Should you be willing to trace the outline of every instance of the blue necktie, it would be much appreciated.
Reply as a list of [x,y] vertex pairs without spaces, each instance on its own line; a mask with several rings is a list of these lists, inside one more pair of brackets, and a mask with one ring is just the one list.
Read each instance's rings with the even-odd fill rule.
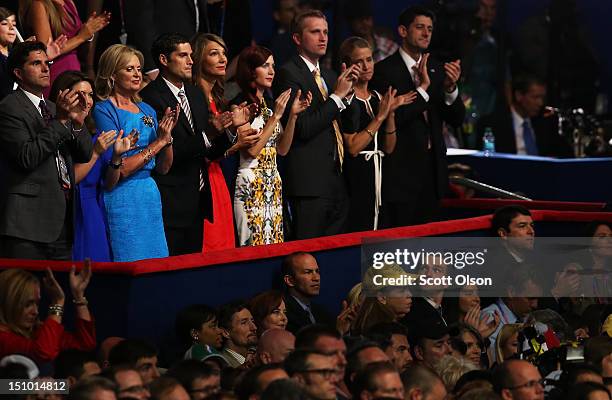
[[526,118],[523,123],[523,138],[524,140],[526,153],[529,155],[537,155],[539,154],[538,150],[533,131],[529,122]]

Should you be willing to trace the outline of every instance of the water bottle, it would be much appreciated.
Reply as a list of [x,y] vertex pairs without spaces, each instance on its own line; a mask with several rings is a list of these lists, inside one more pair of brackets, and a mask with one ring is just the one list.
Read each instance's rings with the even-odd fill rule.
[[484,156],[491,156],[494,152],[495,154],[495,137],[491,128],[487,127],[483,136],[483,148]]

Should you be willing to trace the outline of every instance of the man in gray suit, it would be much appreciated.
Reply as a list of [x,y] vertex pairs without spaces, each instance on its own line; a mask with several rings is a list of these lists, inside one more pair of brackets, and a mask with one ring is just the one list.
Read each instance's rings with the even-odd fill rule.
[[44,44],[37,42],[25,42],[15,45],[8,59],[8,67],[19,87],[15,92],[4,98],[0,106],[0,257],[14,258],[70,260],[72,251],[72,197],[74,186],[73,162],[84,163],[90,160],[92,152],[92,139],[83,124],[87,113],[82,106],[84,100],[80,94],[72,91],[60,93],[57,106],[43,97],[43,90],[50,86],[49,65]]

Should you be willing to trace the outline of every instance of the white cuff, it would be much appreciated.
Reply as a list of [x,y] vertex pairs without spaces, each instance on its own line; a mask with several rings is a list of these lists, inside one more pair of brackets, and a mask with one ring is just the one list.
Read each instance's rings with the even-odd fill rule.
[[203,131],[202,130],[202,134],[204,141],[206,149],[209,149],[212,145],[212,144],[208,138],[205,132]]
[[450,93],[449,93],[445,91],[445,104],[450,106],[450,105],[454,103],[458,96],[458,87],[456,87],[454,91]]
[[418,87],[416,90],[423,98],[426,101],[424,102],[428,102],[429,100],[429,96],[427,92],[421,87]]
[[343,111],[346,107],[342,100],[339,96],[334,93],[333,92],[330,96],[330,98],[334,100],[340,111]]

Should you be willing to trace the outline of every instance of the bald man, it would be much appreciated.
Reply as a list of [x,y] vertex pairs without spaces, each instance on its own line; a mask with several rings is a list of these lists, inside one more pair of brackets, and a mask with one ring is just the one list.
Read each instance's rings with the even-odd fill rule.
[[257,351],[257,359],[260,364],[282,363],[290,352],[291,353],[295,347],[295,336],[289,331],[281,329],[271,329],[264,332],[259,339]]
[[544,400],[544,384],[540,373],[536,367],[527,361],[521,360],[508,360],[496,368],[493,375],[494,390],[500,395],[503,400]]

